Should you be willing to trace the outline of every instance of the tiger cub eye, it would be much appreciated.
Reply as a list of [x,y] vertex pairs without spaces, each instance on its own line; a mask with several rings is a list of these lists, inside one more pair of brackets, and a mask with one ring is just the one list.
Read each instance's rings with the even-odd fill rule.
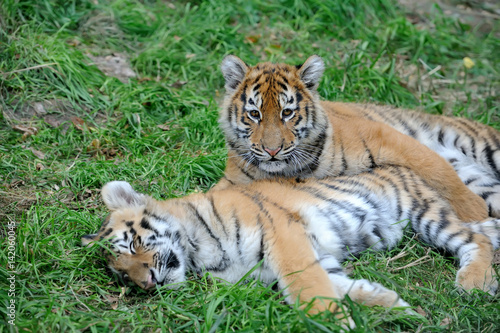
[[252,110],[248,112],[251,117],[253,118],[260,119],[260,115],[259,111],[255,110]]
[[286,109],[282,110],[282,118],[286,118],[291,116],[292,115],[294,111],[291,109]]

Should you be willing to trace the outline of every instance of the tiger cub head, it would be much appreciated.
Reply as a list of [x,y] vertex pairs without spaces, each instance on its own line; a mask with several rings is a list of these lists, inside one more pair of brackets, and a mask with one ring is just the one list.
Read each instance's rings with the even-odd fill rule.
[[253,165],[266,173],[278,176],[293,176],[299,173],[312,173],[318,164],[328,124],[327,116],[320,106],[316,89],[324,71],[324,61],[318,56],[314,55],[308,58],[304,64],[296,66],[284,64],[260,63],[253,67],[249,66],[236,56],[230,55],[224,58],[221,68],[225,81],[226,93],[219,121],[224,132],[229,150],[244,161],[246,166]]
[[82,236],[82,246],[88,246],[97,241],[108,241],[103,246],[111,250],[107,257],[109,267],[124,282],[130,280],[143,289],[149,289],[155,286],[180,282],[185,280],[186,267],[181,240],[179,225],[172,216],[166,215],[158,216],[148,212],[148,204],[155,205],[154,200],[133,190],[130,184],[118,180],[105,185],[101,192],[104,202],[111,212],[102,225],[98,233]]

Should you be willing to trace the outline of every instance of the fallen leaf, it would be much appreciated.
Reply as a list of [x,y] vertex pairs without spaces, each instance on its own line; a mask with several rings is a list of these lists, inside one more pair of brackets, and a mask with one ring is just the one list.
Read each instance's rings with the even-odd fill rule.
[[44,159],[45,158],[45,154],[44,153],[33,148],[30,148],[31,152],[37,157],[40,159]]
[[415,310],[417,313],[425,317],[426,315],[426,313],[419,305]]
[[61,121],[58,120],[54,117],[50,115],[48,115],[43,118],[46,123],[52,127],[55,128],[59,127],[61,125]]
[[157,127],[164,131],[169,131],[171,129],[170,126],[171,125],[165,124],[159,124],[161,125],[157,125]]
[[469,57],[465,57],[463,58],[463,62],[464,66],[468,69],[471,69],[475,64],[473,60]]
[[182,38],[176,35],[173,36],[173,37],[176,41],[180,41]]
[[33,104],[33,107],[37,115],[39,115],[39,116],[47,114],[47,112],[43,104],[43,103],[38,102]]
[[352,273],[354,270],[354,266],[353,264],[349,262],[345,268],[344,266],[344,272],[348,275],[352,274]]
[[103,148],[102,151],[102,153],[106,155],[108,157],[113,157],[117,155],[118,151],[117,149],[111,148]]
[[119,296],[120,299],[125,295],[126,289],[125,287],[121,287],[121,292]]
[[18,180],[20,179],[16,180],[15,180],[10,183],[9,188],[16,188],[20,186],[25,185],[25,182],[22,180]]
[[257,43],[261,37],[260,33],[259,35],[251,35],[246,37],[246,40],[253,44]]
[[452,321],[449,317],[445,317],[441,322],[439,325],[442,326],[448,326],[450,325]]
[[75,47],[80,45],[82,43],[77,39],[69,39],[71,40],[67,40],[66,43],[71,46]]
[[140,125],[141,123],[141,118],[139,114],[138,113],[134,113],[133,116],[135,121],[137,125]]
[[119,299],[118,298],[111,295],[105,295],[106,298],[108,302],[113,303],[118,302]]
[[20,125],[15,125],[12,127],[15,131],[16,130],[23,133],[23,140],[32,135],[36,135],[38,131],[38,129],[34,127],[28,127]]
[[92,150],[101,148],[100,147],[100,142],[97,138],[93,139],[89,146],[88,145],[87,150]]
[[78,130],[83,131],[83,127],[85,123],[84,120],[78,117],[74,116],[75,117],[71,117],[71,120],[73,124]]
[[172,84],[171,83],[171,87],[178,89],[182,87],[183,85],[187,84],[188,81],[182,81],[178,80]]

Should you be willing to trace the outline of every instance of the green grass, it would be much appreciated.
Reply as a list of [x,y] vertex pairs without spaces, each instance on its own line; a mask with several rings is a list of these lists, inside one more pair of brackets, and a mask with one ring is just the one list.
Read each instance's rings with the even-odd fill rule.
[[[217,125],[218,104],[223,93],[223,79],[217,67],[225,54],[233,53],[252,64],[266,60],[297,64],[313,53],[324,57],[327,68],[318,92],[327,100],[369,101],[473,118],[500,129],[500,26],[497,21],[490,32],[461,23],[435,5],[426,15],[413,15],[389,0],[235,1],[107,1],[5,0],[0,3],[0,230],[0,312],[5,322],[8,297],[7,238],[8,222],[16,222],[16,327],[0,324],[0,332],[31,331],[244,332],[337,332],[340,326],[328,312],[309,318],[298,308],[285,305],[277,292],[256,282],[229,286],[206,277],[194,278],[176,292],[164,289],[149,293],[130,287],[123,288],[107,269],[99,251],[79,247],[80,235],[96,231],[106,212],[99,198],[99,189],[110,180],[127,180],[137,189],[160,198],[174,197],[210,188],[223,173],[225,162],[224,139]],[[394,289],[424,315],[419,318],[379,308],[368,308],[345,299],[343,303],[358,325],[357,332],[445,332],[494,332],[500,325],[499,297],[477,293],[462,296],[453,285],[456,268],[454,260],[411,239],[405,239],[398,248],[388,253],[366,254],[354,263],[353,277],[378,281]],[[88,56],[107,56],[111,54],[125,54],[138,76],[126,83],[102,73]],[[34,105],[44,102],[46,114],[36,115]],[[476,66],[466,70],[462,58],[472,58]],[[19,126],[36,128],[35,135],[25,135]],[[418,265],[397,270],[427,255]],[[409,253],[400,259],[390,260],[403,251]],[[63,123],[54,128],[51,118]],[[439,66],[434,75],[427,74]]]

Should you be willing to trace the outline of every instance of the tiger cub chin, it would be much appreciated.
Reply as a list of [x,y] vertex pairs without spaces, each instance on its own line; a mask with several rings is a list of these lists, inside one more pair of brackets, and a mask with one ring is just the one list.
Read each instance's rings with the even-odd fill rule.
[[237,184],[250,182],[257,179],[278,177],[323,178],[328,176],[351,175],[372,169],[377,166],[392,165],[408,167],[434,187],[440,194],[449,199],[459,217],[464,221],[479,220],[489,216],[500,217],[500,132],[482,124],[459,118],[440,116],[382,106],[321,101],[316,90],[324,69],[324,63],[319,56],[310,56],[303,65],[293,66],[285,64],[260,63],[251,67],[235,56],[229,55],[223,61],[221,67],[225,80],[226,93],[219,120],[226,138],[229,155],[224,179],[217,185],[221,188],[230,183]]
[[125,182],[109,182],[102,190],[103,200],[111,212],[97,234],[82,236],[83,245],[87,245],[95,241],[108,240],[114,253],[108,256],[109,266],[113,272],[145,289],[184,282],[187,271],[199,273],[208,272],[229,282],[236,282],[257,265],[251,276],[267,282],[277,281],[290,303],[312,301],[312,312],[337,309],[337,304],[330,299],[341,299],[347,294],[356,302],[387,307],[409,306],[393,291],[375,282],[349,279],[340,264],[368,249],[377,251],[390,249],[400,242],[408,224],[422,241],[448,251],[458,259],[460,268],[456,278],[456,284],[467,290],[475,288],[494,294],[498,284],[492,266],[493,249],[500,246],[500,219],[490,219],[482,222],[464,223],[459,220],[446,199],[409,169],[398,167],[382,167],[356,176],[342,176],[320,180],[310,179],[296,183],[289,181],[260,181],[245,185],[231,185],[219,190],[213,189],[204,194],[192,194],[183,198],[160,201],[136,192]]

